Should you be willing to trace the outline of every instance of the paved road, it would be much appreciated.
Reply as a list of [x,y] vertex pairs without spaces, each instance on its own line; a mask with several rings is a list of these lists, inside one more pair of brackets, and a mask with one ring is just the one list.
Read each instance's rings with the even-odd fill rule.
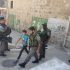
[[[47,46],[49,47],[46,51],[46,58],[42,60],[39,64],[32,64],[33,59],[34,60],[33,56],[32,58],[28,64],[27,64],[25,69],[20,68],[17,63],[17,66],[10,68],[6,68],[2,66],[2,62],[5,60],[11,59],[15,60],[17,57],[19,53],[19,48],[18,50],[14,49],[10,49],[12,50],[10,52],[6,52],[7,56],[8,57],[0,57],[0,70],[28,70],[39,65],[40,68],[40,64],[45,63],[46,61],[46,63],[51,60],[53,60],[53,58],[56,58],[64,63],[68,66],[68,59],[70,58],[65,51],[61,50],[55,47],[57,46],[54,45],[50,46],[52,45]],[[24,51],[23,54],[19,62],[19,63],[23,62],[27,55]],[[51,62],[49,63],[47,64],[49,65],[53,63]],[[53,65],[54,67],[54,62]],[[68,70],[70,69],[65,69]],[[59,61],[59,63],[60,63],[60,62]],[[56,65],[57,65],[57,64],[56,63]],[[60,68],[59,67],[59,69],[60,69]],[[44,68],[44,70],[45,70],[45,69]],[[55,69],[54,68],[54,70],[55,70]]]
[[[14,61],[17,57],[19,53],[19,48],[18,50],[16,49],[11,49],[11,51],[10,52],[6,52],[7,56],[8,57],[0,57],[0,70],[28,70],[37,66],[39,66],[40,69],[41,66],[39,65],[45,63],[45,62],[49,64],[44,64],[49,66],[51,64],[54,66],[53,62],[48,63],[50,60],[53,60],[53,58],[56,58],[64,63],[68,66],[69,65],[68,60],[69,58],[70,60],[70,58],[67,53],[67,52],[62,49],[60,49],[62,48],[56,45],[49,45],[47,50],[46,51],[46,58],[44,59],[40,62],[39,63],[39,64],[32,64],[33,59],[34,60],[33,56],[32,58],[28,64],[27,64],[25,69],[23,69],[18,66],[18,63],[17,66],[10,68],[6,68],[2,66],[3,61],[6,60],[13,59]],[[13,39],[13,43],[12,44],[14,45],[16,41],[19,37],[20,34],[17,32],[13,30],[12,31],[11,35]],[[24,51],[23,54],[19,62],[19,63],[23,62],[27,55]],[[59,61],[56,62],[61,63]],[[52,69],[52,70],[56,70],[54,69],[56,68]],[[70,69],[66,69],[66,70],[70,70]],[[18,43],[21,44],[21,42]],[[57,65],[57,64],[56,63],[56,65]],[[60,68],[59,67],[59,69],[60,69]],[[45,70],[45,69],[44,68],[44,70]],[[46,68],[46,70],[47,70],[47,69]]]

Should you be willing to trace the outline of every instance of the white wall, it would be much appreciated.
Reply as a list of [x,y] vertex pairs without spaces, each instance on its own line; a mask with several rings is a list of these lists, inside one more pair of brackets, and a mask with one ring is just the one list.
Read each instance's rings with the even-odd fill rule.
[[52,29],[51,30],[51,38],[50,42],[54,44],[58,44],[63,45],[65,37],[67,32],[69,21],[64,19],[56,18],[49,18],[48,21],[48,28]]

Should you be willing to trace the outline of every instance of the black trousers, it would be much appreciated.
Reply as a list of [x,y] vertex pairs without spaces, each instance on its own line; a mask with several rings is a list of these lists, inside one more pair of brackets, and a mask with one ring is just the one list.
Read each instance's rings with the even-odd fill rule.
[[23,47],[20,52],[18,58],[17,56],[17,60],[19,60],[21,56],[23,51],[25,50],[28,55],[29,51],[27,50],[27,46],[23,46]]

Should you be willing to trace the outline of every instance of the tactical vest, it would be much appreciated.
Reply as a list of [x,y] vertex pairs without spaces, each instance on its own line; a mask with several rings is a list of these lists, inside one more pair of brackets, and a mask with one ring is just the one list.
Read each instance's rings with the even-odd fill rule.
[[42,43],[43,42],[47,42],[45,41],[49,42],[48,41],[51,36],[51,32],[48,28],[47,30],[41,32],[40,35]]
[[38,46],[38,42],[36,37],[37,35],[38,34],[33,35],[32,33],[29,37],[30,38],[30,42],[29,42],[31,47],[37,47]]

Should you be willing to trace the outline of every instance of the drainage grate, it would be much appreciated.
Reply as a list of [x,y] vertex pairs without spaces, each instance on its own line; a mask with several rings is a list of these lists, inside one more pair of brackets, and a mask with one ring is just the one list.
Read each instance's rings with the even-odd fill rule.
[[5,67],[13,67],[17,65],[17,63],[15,63],[15,60],[11,59],[7,60],[5,60],[2,62],[2,66]]

